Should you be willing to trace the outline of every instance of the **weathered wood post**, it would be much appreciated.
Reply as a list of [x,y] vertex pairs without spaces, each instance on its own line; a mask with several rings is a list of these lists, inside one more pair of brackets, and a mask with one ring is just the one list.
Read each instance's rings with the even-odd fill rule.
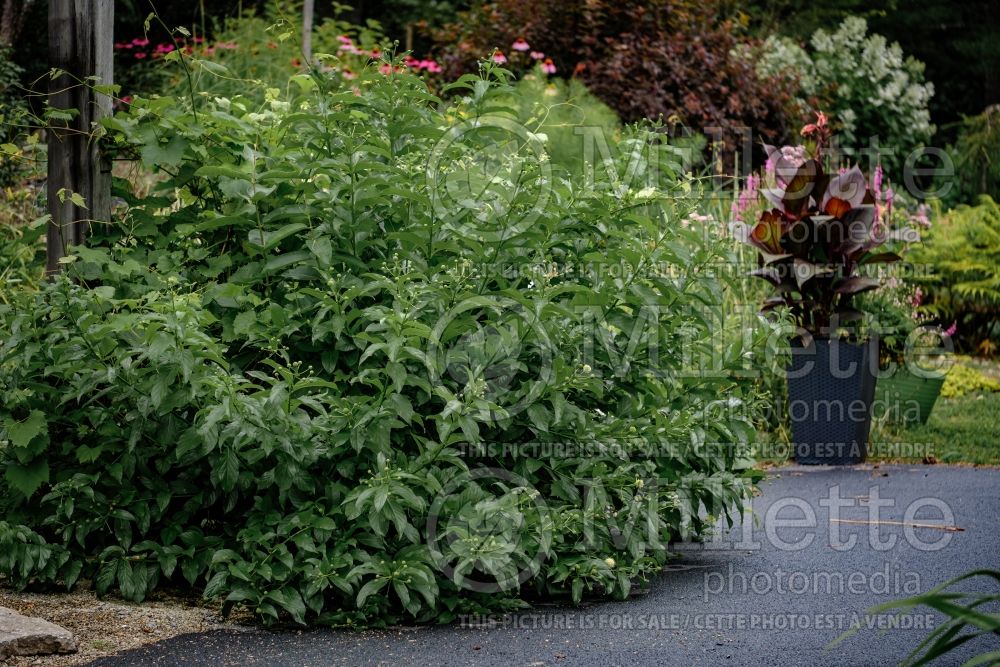
[[[113,0],[49,0],[49,66],[67,72],[50,82],[49,104],[55,109],[75,109],[78,113],[73,119],[64,123],[58,120],[48,132],[48,165],[47,198],[51,217],[47,233],[47,274],[51,275],[60,271],[63,265],[59,262],[69,246],[84,243],[90,222],[110,222],[110,162],[102,158],[93,135],[94,124],[111,113],[112,99],[107,95],[97,93],[90,87],[96,83],[110,85],[113,81]],[[76,205],[69,197],[72,192],[84,197],[86,208]]]
[[312,60],[312,35],[314,18],[314,0],[304,0],[303,9],[303,24],[302,47],[305,60],[307,64],[311,64]]

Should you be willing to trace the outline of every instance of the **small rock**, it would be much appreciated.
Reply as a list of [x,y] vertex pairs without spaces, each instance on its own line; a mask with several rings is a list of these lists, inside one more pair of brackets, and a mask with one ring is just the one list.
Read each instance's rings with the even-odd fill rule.
[[56,653],[74,653],[77,649],[76,641],[70,632],[59,626],[39,618],[23,616],[12,610],[0,606],[0,661],[12,656],[50,655]]

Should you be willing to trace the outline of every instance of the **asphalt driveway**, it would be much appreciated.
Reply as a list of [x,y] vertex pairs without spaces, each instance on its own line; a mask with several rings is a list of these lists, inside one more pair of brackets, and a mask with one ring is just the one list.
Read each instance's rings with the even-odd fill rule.
[[[786,467],[772,473],[753,503],[753,515],[706,545],[686,546],[677,561],[653,582],[648,593],[623,602],[604,602],[580,608],[544,607],[513,617],[466,619],[465,626],[411,627],[360,633],[325,630],[294,632],[217,632],[183,636],[91,663],[95,667],[161,665],[211,666],[446,665],[796,665],[882,665],[898,663],[942,618],[932,613],[867,616],[865,610],[875,604],[921,592],[969,570],[982,567],[1000,568],[1000,469],[929,466],[860,466],[853,468]],[[987,648],[1000,649],[1000,639],[994,638],[967,645],[943,664],[958,664]],[[855,622],[865,628],[830,652],[824,648]],[[969,582],[965,590],[988,590],[988,581]]]

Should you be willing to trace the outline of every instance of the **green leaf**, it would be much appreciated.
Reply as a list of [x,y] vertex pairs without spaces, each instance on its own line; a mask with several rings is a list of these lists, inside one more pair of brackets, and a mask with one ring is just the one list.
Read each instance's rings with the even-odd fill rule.
[[368,582],[359,591],[356,601],[356,605],[359,609],[363,608],[364,604],[369,597],[383,589],[388,584],[389,580],[385,578],[379,578]]
[[24,421],[17,421],[9,419],[4,422],[7,433],[7,437],[15,447],[27,447],[32,440],[44,431],[47,432],[47,425],[45,413],[34,409]]
[[25,465],[14,463],[7,464],[5,478],[10,485],[28,497],[32,496],[41,486],[49,481],[49,466],[47,461],[43,459],[37,459],[29,464]]

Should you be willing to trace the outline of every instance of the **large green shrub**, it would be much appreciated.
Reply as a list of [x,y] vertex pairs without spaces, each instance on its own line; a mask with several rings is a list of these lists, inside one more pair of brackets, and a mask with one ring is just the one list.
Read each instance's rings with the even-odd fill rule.
[[912,258],[922,269],[916,279],[928,295],[920,310],[944,325],[955,324],[958,341],[966,351],[993,354],[1000,348],[1000,329],[998,325],[1000,310],[1000,205],[985,194],[977,206],[962,205],[938,217],[922,244],[915,249]]
[[651,130],[626,130],[608,162],[587,175],[549,167],[542,138],[517,124],[511,90],[488,75],[460,79],[454,104],[442,108],[417,77],[390,68],[388,77],[371,68],[349,83],[324,72],[295,76],[286,89],[229,98],[204,96],[139,99],[107,124],[109,147],[160,172],[154,191],[143,198],[118,183],[127,207],[112,225],[96,227],[90,248],[76,248],[67,275],[0,307],[0,570],[17,584],[94,580],[100,593],[116,588],[133,600],[166,581],[202,587],[206,597],[246,606],[264,619],[350,623],[447,620],[460,611],[505,608],[542,593],[626,595],[665,563],[668,542],[700,536],[722,514],[748,493],[753,476],[746,455],[757,397],[737,373],[754,357],[753,339],[717,340],[723,282],[712,268],[723,259],[711,236],[685,226],[684,177],[669,170],[662,140]]
[[980,195],[988,195],[995,201],[1000,199],[1000,133],[1000,105],[993,105],[979,115],[967,118],[961,123],[957,141],[948,148],[955,167],[954,174],[942,175],[936,185],[940,190],[943,201],[951,205],[976,203]]
[[742,51],[743,57],[754,59],[759,75],[789,80],[797,88],[796,107],[807,119],[817,110],[830,114],[838,123],[843,145],[851,148],[867,149],[871,138],[876,136],[882,151],[881,160],[889,173],[902,174],[905,160],[914,151],[924,146],[934,132],[927,106],[934,91],[933,84],[924,81],[922,62],[905,56],[897,43],[890,44],[882,35],[869,34],[866,20],[850,16],[832,33],[820,28],[812,36],[810,49],[806,50],[790,38],[776,35],[767,38],[759,48]]

